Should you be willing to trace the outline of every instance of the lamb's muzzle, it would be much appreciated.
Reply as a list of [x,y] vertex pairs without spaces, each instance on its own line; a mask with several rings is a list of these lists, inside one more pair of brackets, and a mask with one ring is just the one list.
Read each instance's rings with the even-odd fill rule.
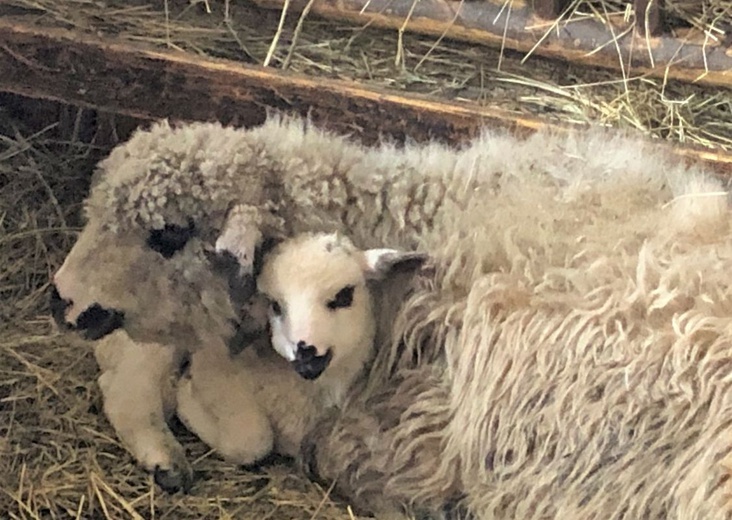
[[49,301],[50,310],[53,318],[58,327],[62,330],[69,330],[73,327],[66,320],[66,311],[71,306],[72,302],[68,300],[64,300],[60,295],[58,290],[55,285],[52,285]]
[[95,303],[80,312],[74,323],[68,320],[67,313],[73,306],[73,302],[61,296],[56,286],[53,284],[50,297],[50,307],[53,319],[61,330],[74,330],[80,332],[85,339],[92,340],[101,339],[124,325],[124,313],[113,309],[107,309]]
[[124,313],[114,310],[106,309],[97,304],[94,304],[82,312],[77,320],[76,326],[76,330],[81,332],[85,339],[94,340],[100,339],[123,326],[124,322]]
[[318,355],[316,347],[312,345],[307,345],[303,340],[297,343],[297,350],[295,359],[292,363],[293,369],[302,377],[307,380],[313,380],[318,378],[324,371],[330,363],[333,354],[330,348],[322,355]]

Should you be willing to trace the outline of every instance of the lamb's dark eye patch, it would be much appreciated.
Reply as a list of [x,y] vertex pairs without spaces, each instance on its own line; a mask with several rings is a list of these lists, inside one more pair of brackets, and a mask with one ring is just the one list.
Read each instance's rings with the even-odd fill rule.
[[353,286],[346,286],[337,293],[334,298],[327,303],[327,307],[332,310],[343,308],[347,308],[352,306],[355,287]]
[[270,303],[270,307],[272,311],[275,316],[281,316],[282,314],[282,309],[279,303],[275,300],[271,300]]
[[153,250],[159,253],[165,258],[170,258],[184,247],[188,241],[194,234],[195,230],[193,222],[190,220],[187,227],[169,224],[167,224],[161,229],[151,230],[147,240],[147,245]]

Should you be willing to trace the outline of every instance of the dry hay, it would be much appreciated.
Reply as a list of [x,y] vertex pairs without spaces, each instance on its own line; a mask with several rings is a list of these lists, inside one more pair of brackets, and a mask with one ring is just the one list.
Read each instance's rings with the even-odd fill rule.
[[[279,464],[252,473],[222,462],[190,434],[181,430],[180,436],[201,477],[189,496],[161,494],[148,476],[134,465],[101,412],[100,393],[96,384],[97,370],[90,344],[57,334],[46,312],[48,276],[57,268],[79,231],[79,204],[86,192],[94,162],[110,148],[96,145],[101,140],[85,126],[96,125],[88,112],[77,119],[75,109],[61,108],[66,117],[45,128],[20,123],[9,116],[9,109],[18,105],[19,99],[0,96],[0,469],[0,518],[15,519],[193,519],[351,519],[348,509],[334,505],[324,490],[295,473],[290,466]],[[48,114],[41,114],[36,120],[49,120]]]
[[[675,34],[682,34],[684,30],[692,28],[705,32],[714,37],[722,36],[732,30],[732,1],[728,0],[666,0],[661,7],[665,26]],[[627,17],[632,7],[632,3],[627,0],[575,0],[567,9],[575,16],[592,16],[598,18],[621,15]]]
[[[129,40],[201,54],[267,65],[315,76],[353,80],[398,90],[416,92],[446,99],[464,100],[526,114],[542,115],[552,120],[574,123],[596,122],[633,129],[661,138],[732,150],[732,90],[699,86],[636,75],[628,70],[624,78],[618,72],[582,67],[533,55],[523,63],[521,54],[408,33],[399,38],[397,31],[345,25],[309,16],[301,21],[293,12],[287,17],[281,34],[275,39],[281,13],[258,9],[246,0],[9,0],[11,4],[26,9],[25,21],[72,28],[80,32],[115,35]],[[729,20],[731,0],[668,0],[667,6],[674,14],[676,27],[702,25],[713,35]],[[627,0],[572,0],[566,19],[590,16],[604,20],[614,16],[627,16]]]

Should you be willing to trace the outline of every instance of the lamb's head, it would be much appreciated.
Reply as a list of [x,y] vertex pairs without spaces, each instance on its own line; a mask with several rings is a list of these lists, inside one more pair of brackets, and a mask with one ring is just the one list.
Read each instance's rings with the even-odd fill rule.
[[425,254],[387,249],[358,250],[346,237],[336,234],[315,233],[299,235],[278,244],[267,254],[257,281],[258,289],[270,302],[269,315],[272,344],[278,353],[291,362],[296,371],[305,379],[317,379],[329,366],[336,372],[340,366],[346,372],[361,368],[371,354],[376,329],[372,284],[388,283],[395,274],[416,272],[428,258]]
[[262,165],[249,136],[215,125],[189,125],[176,130],[162,124],[140,133],[118,148],[102,162],[90,194],[85,203],[86,225],[53,280],[51,307],[54,318],[62,328],[78,330],[89,339],[98,339],[122,326],[133,340],[177,345],[183,348],[193,348],[213,338],[219,340],[234,336],[239,318],[239,305],[257,289],[251,272],[255,248],[261,239],[260,201],[264,199],[256,170]]
[[[195,221],[191,219],[186,225],[166,224],[160,228],[140,228],[111,230],[92,217],[60,268],[54,275],[51,299],[51,310],[55,320],[63,329],[75,329],[88,339],[96,340],[123,326],[133,339],[175,344],[189,348],[213,338],[224,339],[233,335],[246,301],[257,290],[253,276],[234,255],[222,246],[222,241],[208,240],[200,233]],[[256,236],[250,249],[255,250]]]

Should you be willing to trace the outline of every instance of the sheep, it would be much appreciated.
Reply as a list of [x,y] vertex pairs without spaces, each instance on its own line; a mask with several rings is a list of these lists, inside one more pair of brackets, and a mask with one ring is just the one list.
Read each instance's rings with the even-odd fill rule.
[[[363,249],[381,247],[417,251],[422,233],[458,200],[466,200],[471,188],[458,176],[441,181],[441,170],[452,171],[456,166],[443,147],[435,145],[425,150],[411,149],[403,154],[390,146],[371,151],[341,138],[311,128],[303,121],[273,118],[263,126],[245,131],[210,123],[196,123],[174,127],[163,121],[134,135],[99,164],[98,180],[85,204],[87,225],[54,278],[57,314],[63,326],[77,329],[92,340],[123,326],[133,340],[172,343],[188,351],[233,332],[236,317],[225,282],[213,275],[209,254],[226,255],[239,266],[241,280],[251,276],[257,244],[265,237],[281,237],[309,231],[345,232]],[[150,300],[162,303],[151,309]],[[424,184],[425,176],[437,182]]]
[[[609,515],[658,518],[715,518],[727,515],[730,413],[728,405],[730,314],[729,285],[725,277],[732,261],[727,194],[720,182],[693,166],[671,162],[664,148],[642,139],[600,129],[564,134],[543,131],[525,139],[488,131],[459,150],[436,144],[366,148],[297,120],[273,118],[257,129],[237,130],[210,123],[172,127],[163,122],[137,134],[102,163],[102,178],[87,202],[89,223],[56,278],[61,323],[99,335],[123,327],[134,341],[156,341],[192,350],[233,333],[233,291],[215,277],[205,250],[234,258],[238,280],[250,276],[257,245],[267,236],[288,236],[304,231],[345,232],[360,249],[381,247],[428,252],[436,272],[392,314],[390,337],[378,348],[365,381],[354,388],[331,418],[314,424],[302,443],[303,458],[315,473],[355,495],[374,478],[364,497],[382,484],[382,498],[440,504],[456,502],[479,518],[603,518]],[[152,287],[137,288],[129,263],[138,264]],[[125,253],[120,261],[99,264],[112,244]],[[85,270],[93,291],[68,280]],[[163,284],[173,273],[188,282],[181,288]],[[432,475],[420,491],[408,476]],[[164,313],[149,307],[155,295],[169,307]],[[184,237],[160,245],[155,232]],[[382,408],[372,406],[380,390],[387,399]],[[191,319],[186,336],[175,335]],[[403,479],[394,469],[410,470]]]
[[[177,415],[179,383],[190,367],[190,354],[181,349],[170,345],[133,341],[124,330],[118,329],[96,341],[94,351],[99,370],[98,382],[102,395],[103,411],[122,443],[141,467],[153,475],[157,484],[166,491],[173,493],[178,491],[189,492],[194,483],[194,474],[183,447],[178,441],[169,427],[169,422]],[[262,305],[254,298],[242,314],[246,327],[240,327],[237,338],[239,343],[226,351],[234,356],[241,348],[259,345],[264,341],[268,345],[266,333],[266,319],[250,313]],[[225,458],[231,459],[231,452],[226,445],[214,446]],[[203,351],[207,353],[223,347],[216,343]]]
[[[378,333],[374,305],[379,305],[385,291],[379,289],[400,281],[397,291],[387,291],[391,296],[401,293],[408,280],[427,260],[423,254],[385,249],[357,250],[346,237],[333,234],[302,234],[279,243],[266,256],[258,282],[262,295],[269,303],[269,317],[272,340],[251,344],[233,357],[228,351],[204,346],[193,352],[187,372],[177,383],[177,413],[182,422],[205,442],[230,461],[245,465],[253,464],[274,452],[291,457],[298,456],[303,437],[326,411],[340,406],[353,382],[357,380],[370,360]],[[287,358],[277,354],[285,348]],[[318,354],[326,346],[328,354]],[[302,342],[307,343],[304,348],[296,346]]]
[[[430,389],[411,391],[403,383],[382,406],[397,408],[402,422],[386,429],[367,428],[369,405],[345,409],[329,423],[317,424],[304,446],[316,474],[368,503],[379,485],[393,495],[405,489],[416,499],[450,498],[443,490],[463,492],[458,501],[478,518],[728,518],[730,511],[728,486],[732,427],[730,400],[732,324],[729,272],[732,262],[728,195],[719,182],[698,172],[668,165],[659,154],[642,155],[614,171],[609,164],[590,177],[591,149],[581,142],[568,156],[581,159],[573,168],[565,167],[555,179],[545,174],[504,181],[490,200],[494,208],[462,213],[453,223],[457,229],[474,227],[476,233],[442,250],[464,253],[440,265],[435,280],[452,289],[454,277],[465,283],[465,293],[449,292],[451,300],[443,306],[433,295],[416,295],[403,312],[419,314],[400,330],[414,347],[441,337],[446,366]],[[368,435],[375,431],[392,440],[390,455],[413,463],[398,466],[383,453],[369,453]],[[440,444],[440,464],[404,456],[417,455],[432,442]],[[432,477],[420,489],[398,472],[404,467],[414,477],[416,466]],[[423,407],[415,412],[405,405],[401,391]]]
[[[287,319],[282,314],[269,316],[277,345],[285,336],[282,329],[302,331],[310,349],[300,349],[287,361],[276,354],[264,336],[261,316],[254,316],[263,296],[249,302],[247,321],[255,322],[257,334],[248,333],[239,352],[220,342],[198,348],[185,364],[182,351],[157,344],[135,343],[119,329],[100,339],[94,350],[101,372],[99,382],[104,398],[104,410],[115,430],[137,461],[168,491],[189,490],[194,481],[183,450],[166,424],[176,413],[183,423],[229,462],[250,466],[273,452],[292,457],[298,454],[302,438],[322,411],[339,403],[370,357],[377,332],[371,294],[381,295],[385,283],[401,281],[426,260],[426,255],[385,249],[356,250],[347,238],[333,234],[304,234],[280,243],[265,254],[259,279],[264,295],[277,294],[277,305],[289,310]],[[317,356],[315,344],[328,346],[328,355]],[[326,377],[319,378],[326,365],[335,367]],[[404,290],[389,291],[393,298]]]

